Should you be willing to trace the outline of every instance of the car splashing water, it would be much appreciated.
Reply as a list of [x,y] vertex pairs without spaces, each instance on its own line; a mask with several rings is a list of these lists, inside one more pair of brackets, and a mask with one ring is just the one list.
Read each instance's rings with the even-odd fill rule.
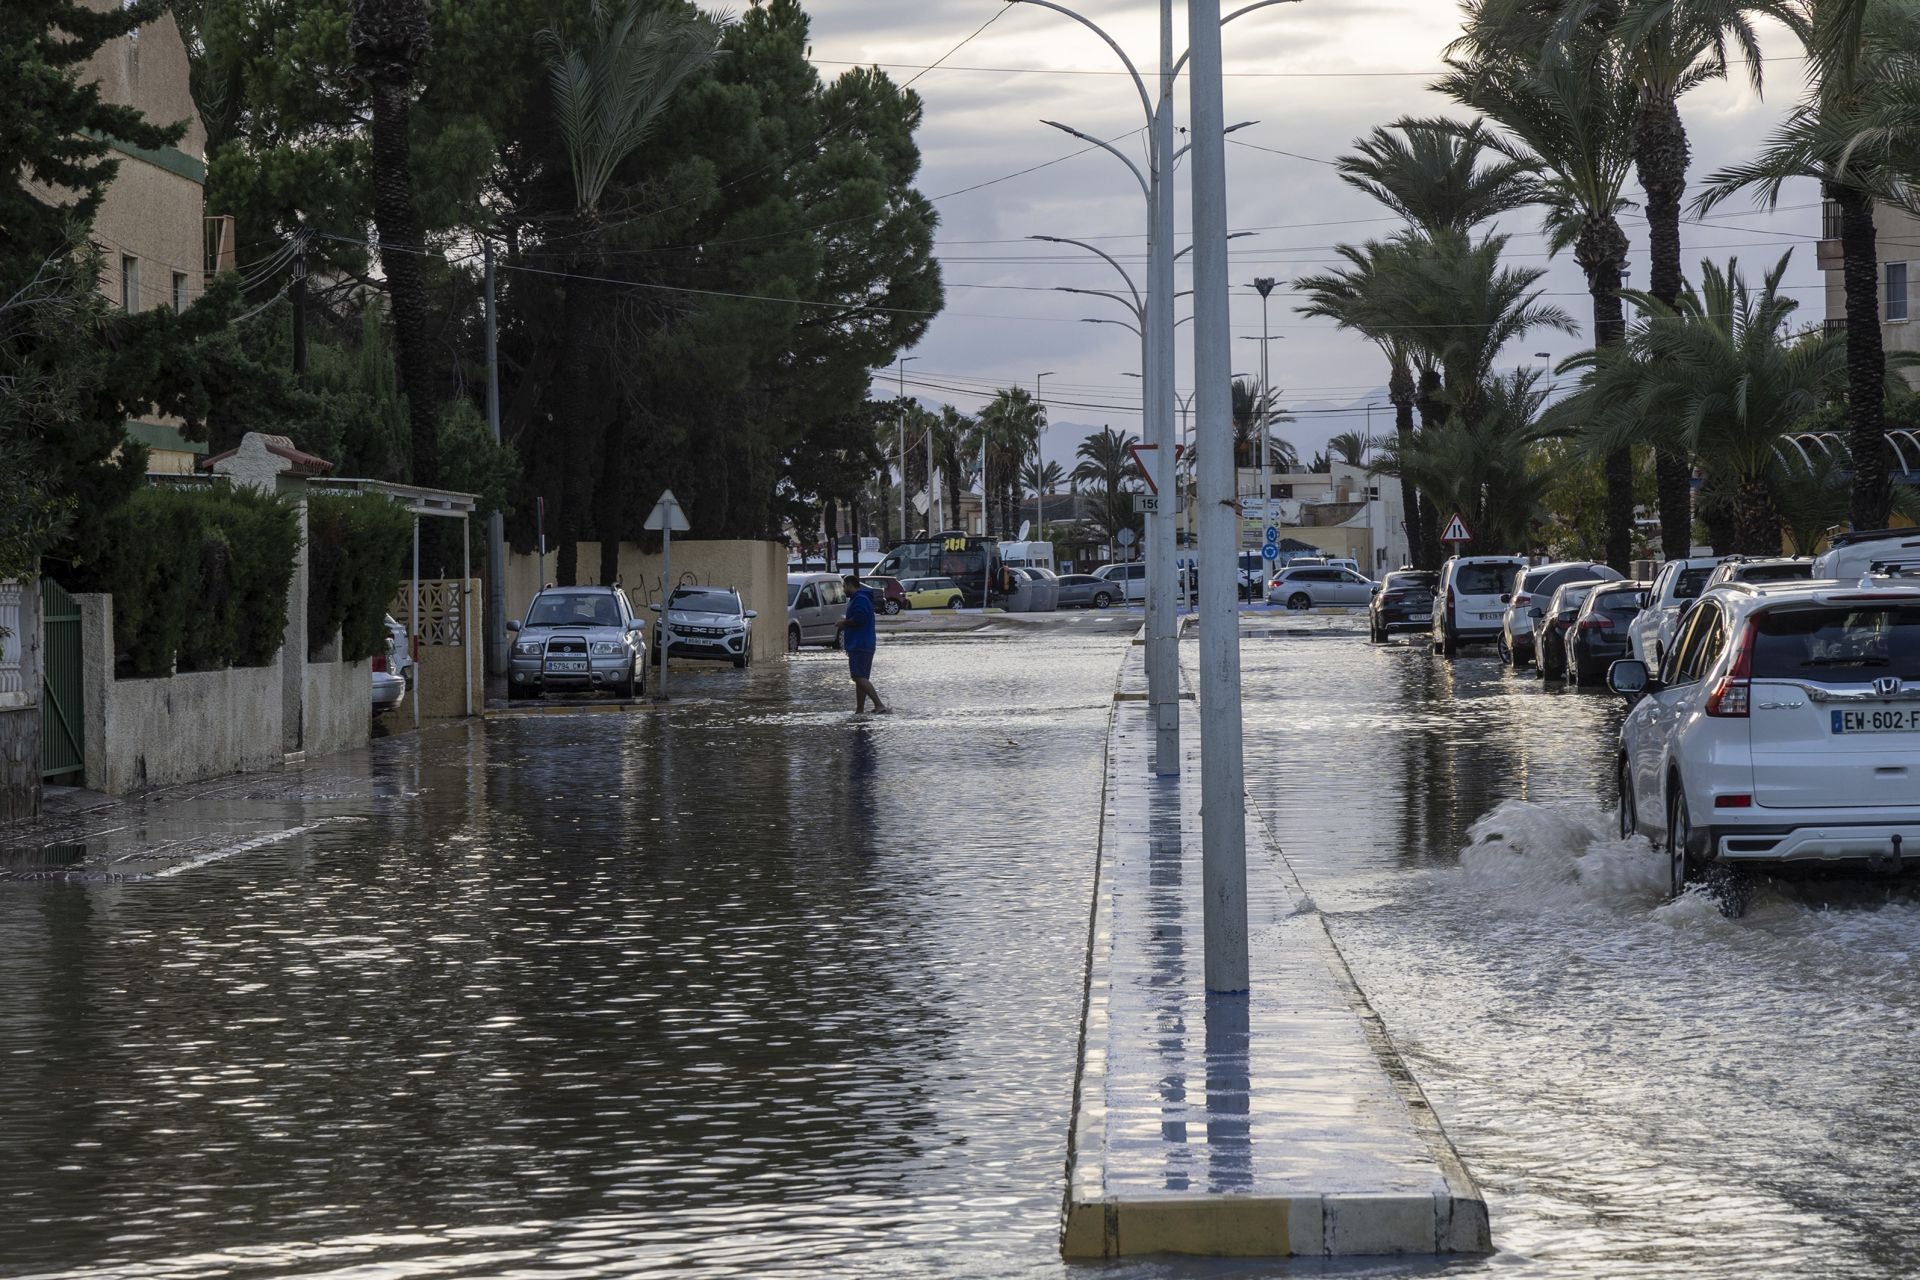
[[1490,1200],[1500,1272],[1559,1277],[1801,1275],[1904,1278],[1920,1272],[1920,1217],[1911,1192],[1920,1134],[1908,1084],[1920,1074],[1920,911],[1910,894],[1875,880],[1757,886],[1738,920],[1702,888],[1669,902],[1667,858],[1642,838],[1618,839],[1611,777],[1620,701],[1600,691],[1564,692],[1476,653],[1451,663],[1410,645],[1331,639],[1251,641],[1246,645],[1249,785]]

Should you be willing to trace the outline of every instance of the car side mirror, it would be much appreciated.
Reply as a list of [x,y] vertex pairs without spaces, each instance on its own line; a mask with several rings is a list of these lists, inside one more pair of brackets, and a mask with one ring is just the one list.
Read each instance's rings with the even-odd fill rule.
[[1513,598],[1511,593],[1505,593],[1500,596],[1500,602],[1503,604],[1511,604]]
[[748,609],[743,616],[750,620],[757,618],[758,615],[757,610]]
[[645,631],[645,620],[637,618],[630,618],[625,629],[629,631]]
[[519,632],[522,628],[522,622],[518,619],[508,620],[507,627],[508,632]]
[[1614,692],[1631,700],[1642,696],[1648,689],[1651,683],[1650,672],[1645,662],[1637,659],[1619,659],[1610,665],[1607,676],[1608,687]]
[[657,602],[654,602],[649,604],[648,608],[652,611],[659,612],[662,608],[661,604]]

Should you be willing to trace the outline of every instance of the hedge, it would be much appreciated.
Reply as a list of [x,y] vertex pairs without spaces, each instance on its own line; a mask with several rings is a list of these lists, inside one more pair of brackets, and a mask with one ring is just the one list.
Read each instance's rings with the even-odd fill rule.
[[218,484],[205,488],[140,490],[103,518],[95,556],[79,571],[79,588],[113,595],[116,674],[122,677],[161,677],[174,673],[271,664],[284,640],[287,596],[299,545],[297,513],[291,503],[250,490]]
[[414,519],[405,508],[382,496],[314,495],[308,500],[308,650],[311,657],[324,651],[338,631],[342,637],[342,660],[357,661],[386,651],[385,616],[404,574]]

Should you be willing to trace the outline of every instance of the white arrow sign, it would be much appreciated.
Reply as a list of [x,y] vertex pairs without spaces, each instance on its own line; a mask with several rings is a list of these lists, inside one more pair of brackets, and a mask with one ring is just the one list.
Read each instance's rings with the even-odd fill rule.
[[1473,540],[1461,514],[1456,511],[1440,536],[1441,541],[1449,543],[1466,543]]
[[690,530],[690,525],[683,510],[670,490],[665,490],[644,522],[644,529],[651,531],[670,530],[674,532],[686,532]]

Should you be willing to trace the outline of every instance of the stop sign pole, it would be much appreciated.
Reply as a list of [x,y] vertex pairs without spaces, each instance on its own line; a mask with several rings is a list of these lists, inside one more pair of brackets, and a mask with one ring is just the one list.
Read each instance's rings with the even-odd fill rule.
[[663,543],[662,600],[657,606],[662,614],[656,636],[659,643],[659,678],[655,692],[655,701],[663,703],[668,701],[668,677],[671,624],[669,607],[673,589],[671,566],[671,538],[675,531],[685,532],[691,529],[687,517],[670,490],[665,490],[644,523],[645,530],[662,532]]

